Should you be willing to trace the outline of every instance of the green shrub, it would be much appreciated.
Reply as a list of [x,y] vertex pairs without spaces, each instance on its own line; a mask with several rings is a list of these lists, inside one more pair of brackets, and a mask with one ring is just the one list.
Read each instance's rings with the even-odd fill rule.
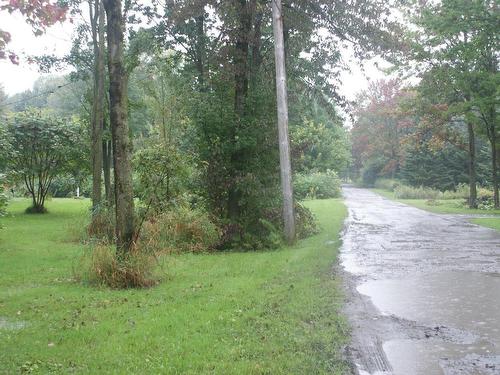
[[[252,243],[246,242],[242,248],[252,248],[257,249],[272,248],[276,248],[283,245],[284,221],[282,207],[277,207],[268,210],[266,214],[266,219],[261,219],[261,226],[259,236],[253,236],[255,237]],[[295,202],[294,212],[295,214],[295,222],[296,238],[301,239],[306,238],[319,232],[317,222],[315,217],[309,209],[298,202]]]
[[[250,250],[273,249],[284,245],[284,223],[282,207],[277,204],[272,207],[264,211],[264,218],[262,218],[255,224],[250,227],[251,231],[243,232],[241,227],[230,225],[223,227],[221,244],[226,245],[224,248],[244,250]],[[319,232],[319,230],[316,219],[310,210],[299,203],[295,201],[295,226],[297,239],[303,239]],[[224,240],[224,235],[233,238],[233,242],[227,245]],[[233,233],[226,233],[231,230]]]
[[210,218],[208,214],[202,209],[194,209],[183,206],[180,206],[150,217],[144,221],[138,241],[138,246],[148,252],[204,252],[214,249],[219,243],[221,237],[219,229]]
[[478,199],[478,206],[477,208],[481,210],[492,210],[495,208],[494,205],[494,201],[492,198]]
[[305,199],[323,199],[339,197],[341,193],[340,186],[340,180],[334,171],[328,171],[326,172],[316,172],[308,174],[296,174],[294,181],[294,190],[296,198],[300,200]]
[[116,250],[113,246],[105,244],[96,244],[89,249],[81,258],[74,270],[75,279],[92,285],[105,286],[115,289],[140,288],[154,286],[157,282],[154,277],[153,272],[155,264],[155,260],[153,256],[140,251],[136,248],[129,253],[121,257],[117,256]]
[[388,190],[389,191],[393,192],[397,187],[401,185],[399,181],[393,179],[389,179],[381,178],[375,181],[374,187],[378,189]]
[[[490,210],[494,209],[494,195],[493,191],[487,189],[480,186],[477,190],[477,199],[478,209],[485,210]],[[467,205],[468,201],[465,201],[463,205]]]
[[456,190],[447,190],[441,193],[439,198],[445,200],[450,199],[467,199],[469,196],[469,186],[466,184],[460,184],[454,189]]
[[25,209],[25,213],[28,214],[43,214],[48,212],[46,208],[43,206],[36,205],[32,205]]
[[492,190],[487,189],[483,187],[479,187],[477,190],[477,197],[479,201],[486,200],[493,200],[493,198],[494,194]]
[[295,215],[296,233],[297,239],[303,239],[311,236],[318,233],[320,229],[317,222],[316,218],[312,212],[307,208],[299,203],[295,203]]

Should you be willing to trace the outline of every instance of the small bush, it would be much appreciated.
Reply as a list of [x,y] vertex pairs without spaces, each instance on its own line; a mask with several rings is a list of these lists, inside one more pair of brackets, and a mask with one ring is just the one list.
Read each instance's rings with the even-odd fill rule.
[[[260,221],[261,227],[258,236],[254,235],[252,242],[247,238],[242,247],[245,249],[254,249],[277,248],[283,245],[284,221],[282,207],[275,207],[272,209],[267,210],[266,219],[261,219]],[[319,232],[319,228],[315,217],[310,210],[298,202],[296,202],[294,210],[295,214],[295,220],[296,238],[301,239],[306,238]]]
[[149,252],[202,252],[214,249],[218,244],[220,240],[220,231],[206,212],[200,209],[192,209],[184,206],[174,208],[149,218],[145,221],[137,244]]
[[483,187],[479,187],[477,190],[477,197],[479,201],[493,200],[494,194],[492,190],[489,190]]
[[25,213],[28,214],[44,214],[48,212],[46,208],[43,206],[31,206],[27,208],[26,207]]
[[376,180],[374,186],[375,188],[380,189],[387,190],[392,192],[398,187],[401,185],[398,180],[390,179],[386,179],[382,178]]
[[304,199],[323,199],[339,197],[341,193],[340,186],[340,180],[334,171],[328,171],[326,172],[316,172],[308,174],[296,174],[294,181],[294,190],[296,198],[301,200]]
[[395,197],[398,199],[420,199],[435,200],[439,198],[440,192],[431,188],[423,187],[412,187],[404,185],[401,185],[394,189]]
[[115,289],[140,288],[150,287],[158,283],[153,276],[153,271],[155,264],[155,260],[153,256],[141,252],[136,249],[120,258],[117,255],[115,248],[106,244],[97,244],[92,247],[81,259],[74,273],[76,279],[91,285],[106,286]]
[[[491,191],[485,188],[480,187],[477,191],[477,199],[478,209],[485,210],[490,210],[494,209],[494,195],[493,191]],[[464,205],[467,205],[468,201],[465,201]]]
[[296,231],[297,239],[303,239],[311,236],[315,234],[319,233],[320,229],[317,222],[316,218],[312,212],[307,208],[299,203],[295,203],[295,217]]

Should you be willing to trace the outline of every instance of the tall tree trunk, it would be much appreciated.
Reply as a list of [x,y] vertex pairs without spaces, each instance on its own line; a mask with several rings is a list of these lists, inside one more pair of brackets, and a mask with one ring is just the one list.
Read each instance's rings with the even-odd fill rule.
[[111,174],[112,154],[111,141],[105,140],[103,143],[103,168],[105,195],[107,204],[110,206],[112,205],[113,198],[111,182]]
[[477,178],[476,167],[476,157],[475,138],[475,134],[472,121],[467,121],[468,137],[469,146],[468,153],[469,161],[468,159],[469,169],[469,197],[468,202],[470,209],[477,208],[477,193],[476,182]]
[[101,187],[102,179],[102,144],[104,87],[103,76],[104,64],[101,46],[103,37],[101,28],[103,28],[103,16],[102,5],[100,0],[89,1],[89,9],[91,24],[92,38],[94,57],[93,86],[92,117],[92,137],[91,148],[92,170],[93,179],[92,182],[92,205],[94,214],[98,212],[101,204],[102,196],[102,191]]
[[497,160],[497,143],[496,130],[494,126],[492,126],[491,133],[491,142],[490,140],[491,145],[492,167],[492,182],[494,194],[494,205],[495,209],[500,208],[499,193],[498,171]]
[[[103,171],[104,181],[105,195],[108,207],[112,207],[114,204],[114,191],[112,181],[112,177],[111,170],[113,167],[113,153],[111,135],[110,125],[108,119],[104,116],[103,126],[104,130],[103,135]],[[105,95],[105,107],[108,112],[110,107],[109,95]]]
[[[106,107],[105,102],[105,34],[105,15],[104,6],[100,0],[99,13],[99,23],[98,36],[99,46],[98,71],[98,88],[97,92],[98,100],[98,113],[97,118],[100,129],[100,136],[101,144],[103,144],[103,134],[106,127],[105,122],[105,111]],[[104,169],[105,160],[104,151],[100,145],[96,146],[102,150],[100,155],[102,159],[101,164],[101,169]],[[108,192],[105,190],[106,203],[109,204],[108,196]],[[105,170],[103,174],[107,174]]]
[[[248,91],[248,79],[249,63],[248,65],[249,34],[251,30],[251,23],[250,4],[245,0],[236,0],[236,6],[239,24],[236,37],[234,61],[235,73],[235,94],[234,98],[235,126],[232,128],[230,136],[233,141],[242,127],[242,123],[245,113],[245,104]],[[237,222],[240,216],[241,206],[240,208],[241,192],[237,185],[238,174],[241,167],[243,154],[239,150],[233,149],[231,156],[231,164],[230,177],[228,192],[228,217],[233,222]]]
[[[491,136],[492,154],[492,175],[493,179],[494,199],[494,205],[495,209],[500,208],[499,193],[498,171],[497,154],[497,133],[498,129],[497,122],[497,109],[495,104],[490,104],[488,112],[488,116]],[[497,75],[497,67],[498,67],[496,55],[490,49],[491,55],[489,61],[489,69],[493,75]],[[498,99],[498,90],[496,90],[495,93]]]
[[278,123],[279,139],[280,165],[283,201],[283,208],[285,237],[289,245],[295,241],[295,228],[294,209],[290,154],[290,147],[288,129],[288,108],[286,79],[285,58],[283,28],[283,17],[281,0],[272,0],[273,20],[273,27],[275,43],[276,86],[277,90],[277,101]]
[[131,142],[129,135],[127,112],[127,75],[124,65],[123,53],[124,43],[124,22],[122,12],[122,0],[104,0],[107,19],[108,63],[110,86],[109,90],[110,102],[110,114],[113,149],[115,197],[117,252],[120,256],[129,252],[133,244],[134,232],[134,208],[131,166]]
[[254,81],[259,70],[262,60],[261,46],[262,28],[263,13],[261,9],[256,9],[255,18],[253,25],[252,42],[252,57],[251,62],[252,81]]

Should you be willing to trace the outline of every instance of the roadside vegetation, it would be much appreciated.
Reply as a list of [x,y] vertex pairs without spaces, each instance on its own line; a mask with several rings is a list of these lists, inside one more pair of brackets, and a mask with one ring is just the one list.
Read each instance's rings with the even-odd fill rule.
[[90,204],[89,200],[53,199],[47,202],[48,216],[23,214],[28,200],[15,200],[10,203],[7,217],[2,218],[0,265],[0,373],[7,373],[110,373],[264,373],[325,373],[345,374],[346,366],[340,355],[348,333],[346,325],[339,312],[342,304],[339,282],[331,269],[337,258],[340,228],[347,211],[340,200],[308,201],[307,205],[316,215],[322,230],[316,235],[300,242],[294,247],[282,247],[273,251],[165,254],[158,257],[154,273],[165,282],[147,290],[112,290],[101,287],[89,287],[73,279],[72,271],[79,263],[81,255],[88,247],[74,241],[72,227],[79,224]]
[[470,209],[467,205],[466,200],[462,199],[448,199],[442,200],[426,199],[422,198],[418,199],[404,198],[398,198],[395,193],[388,190],[373,188],[373,191],[387,198],[411,205],[434,213],[449,214],[462,214],[487,215],[491,214],[500,215],[500,210],[490,209]]
[[468,207],[469,186],[462,184],[457,186],[456,190],[448,190],[442,191],[425,186],[414,187],[406,185],[402,181],[387,179],[380,179],[375,182],[373,190],[386,197],[397,200],[438,213],[489,214],[499,214],[500,210],[494,209],[493,192],[485,188],[477,187],[477,194],[478,206],[475,210]]

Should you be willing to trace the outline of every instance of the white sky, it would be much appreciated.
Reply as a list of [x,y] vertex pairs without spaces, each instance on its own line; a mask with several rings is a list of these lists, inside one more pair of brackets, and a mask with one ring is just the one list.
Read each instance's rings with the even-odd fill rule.
[[36,79],[40,76],[37,66],[29,64],[23,56],[28,55],[55,54],[62,55],[71,48],[71,40],[72,26],[69,22],[63,25],[59,24],[55,25],[47,30],[47,33],[39,37],[35,37],[30,26],[26,24],[23,17],[19,14],[10,14],[5,11],[0,11],[0,28],[11,33],[12,41],[7,45],[7,49],[15,51],[19,56],[21,61],[19,65],[14,65],[8,60],[0,60],[0,84],[3,84],[6,93],[10,95],[30,89]]
[[[34,36],[30,27],[19,14],[12,14],[2,11],[0,15],[0,24],[2,29],[11,33],[12,39],[7,48],[13,50],[21,57],[20,65],[14,65],[8,60],[0,60],[0,82],[9,96],[31,88],[35,80],[41,75],[38,71],[36,65],[31,65],[24,59],[23,55],[55,54],[64,55],[71,48],[71,37],[73,25],[68,22],[62,25],[58,24],[49,28],[45,34],[39,37]],[[365,73],[357,66],[351,66],[352,73],[345,73],[341,76],[343,83],[340,89],[340,93],[350,100],[354,99],[356,93],[368,87],[369,80],[377,80],[383,78],[384,74],[375,67],[373,63],[367,62],[365,66]]]

